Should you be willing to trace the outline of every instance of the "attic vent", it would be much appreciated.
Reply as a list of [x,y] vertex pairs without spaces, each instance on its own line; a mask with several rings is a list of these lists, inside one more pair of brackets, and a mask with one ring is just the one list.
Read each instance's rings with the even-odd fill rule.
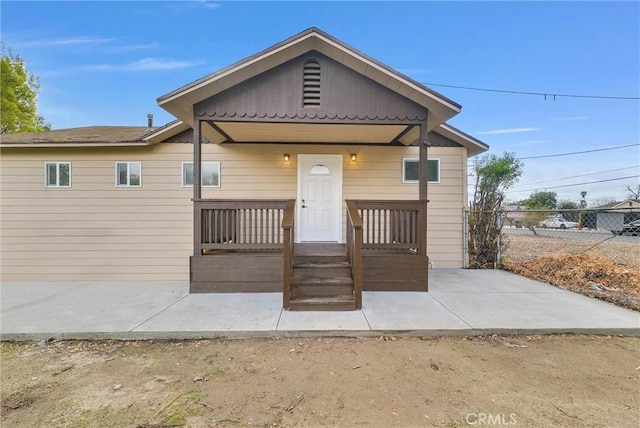
[[315,108],[320,107],[320,81],[321,71],[320,64],[315,60],[310,60],[304,64],[303,75],[303,108]]

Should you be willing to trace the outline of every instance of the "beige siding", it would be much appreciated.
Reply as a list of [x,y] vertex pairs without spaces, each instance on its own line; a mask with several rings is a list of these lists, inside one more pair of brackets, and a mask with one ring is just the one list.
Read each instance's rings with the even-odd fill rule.
[[[161,144],[151,147],[2,149],[0,179],[1,202],[0,235],[2,280],[187,280],[189,276],[188,258],[192,250],[192,188],[182,188],[182,162],[192,161],[192,146],[188,144]],[[203,160],[219,161],[221,166],[221,188],[203,188],[203,197],[220,199],[295,198],[297,186],[297,154],[340,154],[344,155],[343,194],[344,199],[416,199],[419,185],[402,183],[402,157],[418,157],[417,148],[400,147],[282,145],[204,145]],[[460,267],[462,263],[462,210],[466,200],[466,154],[462,148],[431,148],[429,157],[441,159],[441,183],[429,185],[428,253],[436,267]],[[72,165],[72,188],[45,188],[44,183],[44,164],[48,161],[70,161]],[[142,188],[115,188],[115,161],[142,161]],[[357,153],[358,161],[352,164],[348,158],[349,153]],[[283,161],[284,152],[292,155],[289,164]]]
[[[189,158],[190,145],[162,145],[151,148],[147,148],[3,149],[0,174],[2,196],[1,215],[1,261],[2,281],[17,280],[188,280],[188,257],[192,249],[192,213],[189,190],[181,187],[181,163],[175,161],[184,153],[185,160]],[[44,183],[44,164],[48,161],[70,161],[72,165],[72,188],[45,188]],[[142,188],[115,188],[115,161],[142,161]]]

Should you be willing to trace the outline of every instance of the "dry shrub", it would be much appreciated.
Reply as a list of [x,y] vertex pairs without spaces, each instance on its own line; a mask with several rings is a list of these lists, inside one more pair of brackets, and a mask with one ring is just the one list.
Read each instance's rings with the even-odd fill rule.
[[502,256],[505,263],[514,262],[521,263],[534,261],[543,255],[556,254],[560,251],[573,254],[598,253],[615,263],[629,267],[640,269],[640,245],[636,244],[620,242],[582,240],[559,237],[507,234],[502,233]]
[[508,270],[521,275],[549,283],[556,286],[610,302],[633,310],[640,311],[640,270],[634,267],[621,265],[598,253],[571,254],[563,252],[542,255],[534,261],[522,262],[511,261],[504,267]]

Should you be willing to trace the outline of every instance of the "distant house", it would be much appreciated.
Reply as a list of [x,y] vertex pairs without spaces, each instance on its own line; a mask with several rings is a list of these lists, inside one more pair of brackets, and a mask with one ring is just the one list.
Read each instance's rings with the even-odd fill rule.
[[525,208],[524,208],[518,204],[508,204],[502,206],[500,210],[504,213],[503,220],[503,227],[522,227],[525,217]]
[[460,105],[313,27],[259,53],[158,98],[158,104],[178,118],[163,127],[90,127],[1,136],[1,268],[3,281],[81,281],[190,280],[191,292],[283,291],[283,306],[292,309],[353,309],[361,306],[361,290],[427,290],[429,260],[437,267],[462,267],[462,210],[467,200],[467,159],[489,149],[486,144],[445,123],[460,111]]
[[601,210],[619,210],[621,211],[640,210],[640,200],[634,199],[629,199],[619,202],[613,202],[596,207],[594,209]]
[[596,229],[616,231],[622,230],[623,225],[631,222],[640,219],[640,200],[629,199],[621,202],[613,202],[593,208],[593,211],[587,215],[587,224],[594,225]]

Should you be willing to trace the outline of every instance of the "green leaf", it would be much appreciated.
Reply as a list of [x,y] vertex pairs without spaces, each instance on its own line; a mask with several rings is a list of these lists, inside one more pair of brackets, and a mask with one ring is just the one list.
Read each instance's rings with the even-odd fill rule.
[[2,44],[1,49],[0,80],[0,134],[30,132],[37,132],[50,129],[50,125],[45,123],[45,119],[37,114],[37,93],[40,88],[39,79],[27,71],[24,61],[20,56],[16,56]]

